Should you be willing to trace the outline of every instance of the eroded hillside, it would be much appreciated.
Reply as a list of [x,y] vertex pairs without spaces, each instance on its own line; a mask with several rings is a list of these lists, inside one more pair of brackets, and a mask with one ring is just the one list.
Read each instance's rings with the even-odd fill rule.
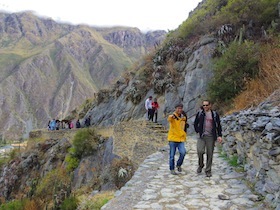
[[165,31],[153,32],[144,35],[139,29],[130,28],[97,29],[87,26],[75,26],[57,23],[50,19],[39,18],[30,13],[5,14],[1,12],[0,17],[0,96],[1,118],[3,138],[8,139],[17,138],[35,128],[43,128],[47,126],[47,122],[52,118],[63,119],[74,108],[80,105],[85,99],[90,98],[101,88],[110,85],[125,69],[129,68],[135,60],[154,48],[154,44],[162,41],[165,35]]

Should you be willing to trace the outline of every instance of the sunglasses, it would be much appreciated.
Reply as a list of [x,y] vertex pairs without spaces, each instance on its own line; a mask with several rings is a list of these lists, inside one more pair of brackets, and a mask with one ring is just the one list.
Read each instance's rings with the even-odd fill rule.
[[209,104],[207,105],[203,105],[203,107],[205,107],[209,106]]

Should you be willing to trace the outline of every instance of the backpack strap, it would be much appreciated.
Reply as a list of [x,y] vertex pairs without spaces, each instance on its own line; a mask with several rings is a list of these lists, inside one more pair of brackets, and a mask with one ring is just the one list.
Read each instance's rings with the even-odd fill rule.
[[179,119],[174,113],[173,116],[177,119],[175,120],[179,120]]

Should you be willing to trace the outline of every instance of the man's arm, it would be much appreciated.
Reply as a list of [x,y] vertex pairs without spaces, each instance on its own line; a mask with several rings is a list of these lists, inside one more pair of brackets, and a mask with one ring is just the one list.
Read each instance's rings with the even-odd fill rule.
[[220,120],[220,117],[218,113],[217,112],[216,121],[217,119],[216,126],[217,124],[217,129],[218,137],[222,137],[222,128]]
[[175,118],[174,115],[169,115],[167,120],[169,121],[167,122],[171,122],[170,123],[174,121]]
[[198,127],[199,123],[199,112],[198,112],[195,119],[194,124],[194,128],[197,134],[198,133],[199,133]]
[[217,120],[216,124],[217,128],[218,138],[217,137],[218,142],[220,142],[221,144],[222,140],[222,128],[220,120],[220,117],[218,113],[215,115],[217,115],[216,118],[216,122]]
[[145,104],[145,109],[148,110],[148,101],[146,99]]

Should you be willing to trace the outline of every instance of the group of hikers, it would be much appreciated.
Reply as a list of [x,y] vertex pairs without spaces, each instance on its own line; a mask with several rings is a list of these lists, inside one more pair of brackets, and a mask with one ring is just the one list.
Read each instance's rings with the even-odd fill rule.
[[[79,119],[75,120],[77,121],[75,122],[72,120],[61,120],[53,119],[48,122],[48,130],[51,131],[65,129],[69,129],[78,128],[76,129],[82,128],[82,125]],[[91,116],[90,116],[86,118],[84,123],[84,127],[89,127],[91,124]]]
[[[156,98],[154,98],[154,101],[152,96],[148,96],[150,97],[145,101],[145,108],[147,112],[147,120],[150,121],[157,123],[157,121],[159,105]],[[154,118],[155,116],[155,120],[154,122]]]
[[[211,168],[212,166],[215,143],[217,140],[220,144],[222,141],[222,129],[221,125],[220,118],[217,112],[211,109],[211,102],[208,100],[204,100],[202,106],[201,110],[197,113],[195,118],[194,125],[195,132],[198,134],[197,145],[198,164],[197,173],[200,174],[205,165],[204,162],[204,155],[206,150],[206,158],[207,156],[205,172],[207,178],[212,176]],[[186,153],[185,143],[187,134],[186,130],[187,120],[186,114],[183,114],[183,104],[177,104],[175,107],[175,112],[171,115],[168,116],[168,121],[170,125],[168,135],[168,139],[170,148],[169,163],[170,170],[172,175],[177,175],[177,172],[175,170],[175,153],[178,148],[179,154],[179,158],[176,165],[178,172],[182,172],[182,166]]]
[[[215,111],[212,110],[211,102],[208,100],[204,100],[200,109],[197,113],[195,118],[194,125],[194,131],[198,134],[197,145],[198,164],[197,173],[200,174],[205,166],[204,161],[204,155],[206,152],[206,164],[205,171],[206,177],[211,177],[212,175],[211,169],[212,167],[214,148],[217,140],[220,144],[222,141],[222,129],[219,114]],[[176,163],[176,167],[178,172],[182,172],[182,166],[186,153],[185,143],[187,135],[187,129],[189,126],[187,116],[183,109],[183,104],[180,103],[175,106],[175,110],[173,114],[169,115],[167,119],[169,123],[168,139],[170,148],[169,155],[169,168],[172,175],[178,175],[175,169],[175,158],[176,150],[180,151],[179,152],[179,157]],[[155,115],[155,122],[157,122],[157,115],[159,107],[158,101],[151,96],[145,101],[145,107],[147,111],[147,120],[152,121]]]

